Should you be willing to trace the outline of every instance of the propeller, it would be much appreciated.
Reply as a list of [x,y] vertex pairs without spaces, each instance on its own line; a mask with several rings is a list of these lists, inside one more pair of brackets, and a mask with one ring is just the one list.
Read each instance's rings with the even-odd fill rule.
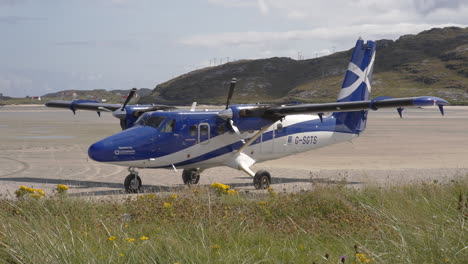
[[128,104],[135,94],[137,90],[137,88],[132,88],[123,105],[121,109],[122,112],[127,104]]
[[236,85],[237,81],[237,79],[236,78],[232,78],[229,89],[229,91],[228,95],[225,109],[228,109],[229,107],[230,101],[233,95],[234,89]]
[[[118,109],[112,112],[112,115],[117,118],[120,119],[120,124],[123,130],[125,130],[127,127],[126,120],[127,113],[125,110],[126,105],[128,104],[135,94],[137,90],[137,88],[132,88],[127,97],[121,109]],[[110,109],[103,108],[99,110],[101,110],[105,111]]]
[[232,98],[235,87],[237,82],[237,78],[232,78],[230,85],[225,109],[222,111],[220,111],[217,116],[225,120],[226,120],[227,125],[237,134],[243,143],[245,143],[245,141],[242,137],[240,132],[238,128],[234,123],[232,119],[233,113],[231,109],[229,107],[231,98]]

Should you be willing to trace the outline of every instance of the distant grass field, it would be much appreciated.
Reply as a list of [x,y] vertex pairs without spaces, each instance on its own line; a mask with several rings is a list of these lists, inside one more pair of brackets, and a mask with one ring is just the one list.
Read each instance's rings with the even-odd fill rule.
[[468,263],[468,235],[466,222],[468,218],[468,179],[447,184],[425,184],[385,188],[367,187],[360,190],[339,186],[316,185],[313,191],[286,194],[273,191],[230,194],[204,187],[195,187],[170,195],[145,194],[114,201],[107,197],[101,200],[69,197],[65,195],[48,195],[44,198],[26,198],[14,200],[0,199],[0,263],[348,263]]

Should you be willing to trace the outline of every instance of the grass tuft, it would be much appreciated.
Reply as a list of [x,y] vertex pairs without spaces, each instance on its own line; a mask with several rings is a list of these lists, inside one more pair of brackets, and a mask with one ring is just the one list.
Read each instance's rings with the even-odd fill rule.
[[61,196],[37,199],[0,200],[0,263],[238,263],[447,263],[461,263],[468,258],[466,221],[468,217],[468,185],[465,181],[446,184],[428,184],[386,188],[368,187],[361,191],[341,186],[316,186],[314,190],[295,194],[277,193],[272,190],[264,193],[239,193],[235,195],[221,195],[215,189],[202,187],[187,189],[176,194],[167,195],[147,194],[128,197],[124,202],[91,200]]

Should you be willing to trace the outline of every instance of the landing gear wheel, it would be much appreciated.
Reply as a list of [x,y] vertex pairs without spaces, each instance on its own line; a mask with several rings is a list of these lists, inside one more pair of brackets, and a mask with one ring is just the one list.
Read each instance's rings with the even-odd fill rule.
[[269,172],[264,170],[260,170],[255,174],[253,182],[255,189],[266,189],[270,186],[271,180],[271,176]]
[[141,188],[142,184],[141,178],[136,174],[132,173],[125,178],[124,185],[125,189],[127,193],[137,193],[141,192]]
[[184,169],[182,175],[183,183],[189,185],[196,184],[199,182],[200,178],[200,173],[199,169],[194,168],[192,169]]

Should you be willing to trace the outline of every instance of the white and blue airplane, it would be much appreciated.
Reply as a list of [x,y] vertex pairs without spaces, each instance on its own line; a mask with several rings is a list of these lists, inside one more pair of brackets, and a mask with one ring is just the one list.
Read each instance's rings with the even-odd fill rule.
[[50,101],[45,106],[68,108],[74,112],[79,109],[100,112],[112,112],[114,116],[120,119],[123,131],[94,143],[89,147],[88,156],[95,161],[129,167],[129,173],[124,182],[125,191],[132,193],[141,191],[142,181],[137,172],[139,168],[183,168],[182,179],[185,184],[198,184],[202,170],[213,167],[226,166],[243,171],[252,177],[255,189],[264,189],[269,187],[271,180],[270,173],[264,170],[252,171],[251,167],[254,163],[275,159],[350,140],[360,135],[366,128],[368,110],[377,110],[383,108],[396,108],[401,116],[404,107],[438,106],[443,116],[443,107],[449,103],[441,98],[427,96],[403,98],[395,98],[383,97],[370,99],[373,66],[375,58],[376,44],[372,41],[363,42],[360,38],[356,44],[340,91],[336,102],[316,104],[270,105],[272,104],[229,105],[237,81],[232,79],[225,109],[218,111],[195,111],[195,103],[190,110],[179,110],[163,105],[127,105],[136,90],[132,90],[123,105],[99,103],[95,101],[78,100],[74,101]]

